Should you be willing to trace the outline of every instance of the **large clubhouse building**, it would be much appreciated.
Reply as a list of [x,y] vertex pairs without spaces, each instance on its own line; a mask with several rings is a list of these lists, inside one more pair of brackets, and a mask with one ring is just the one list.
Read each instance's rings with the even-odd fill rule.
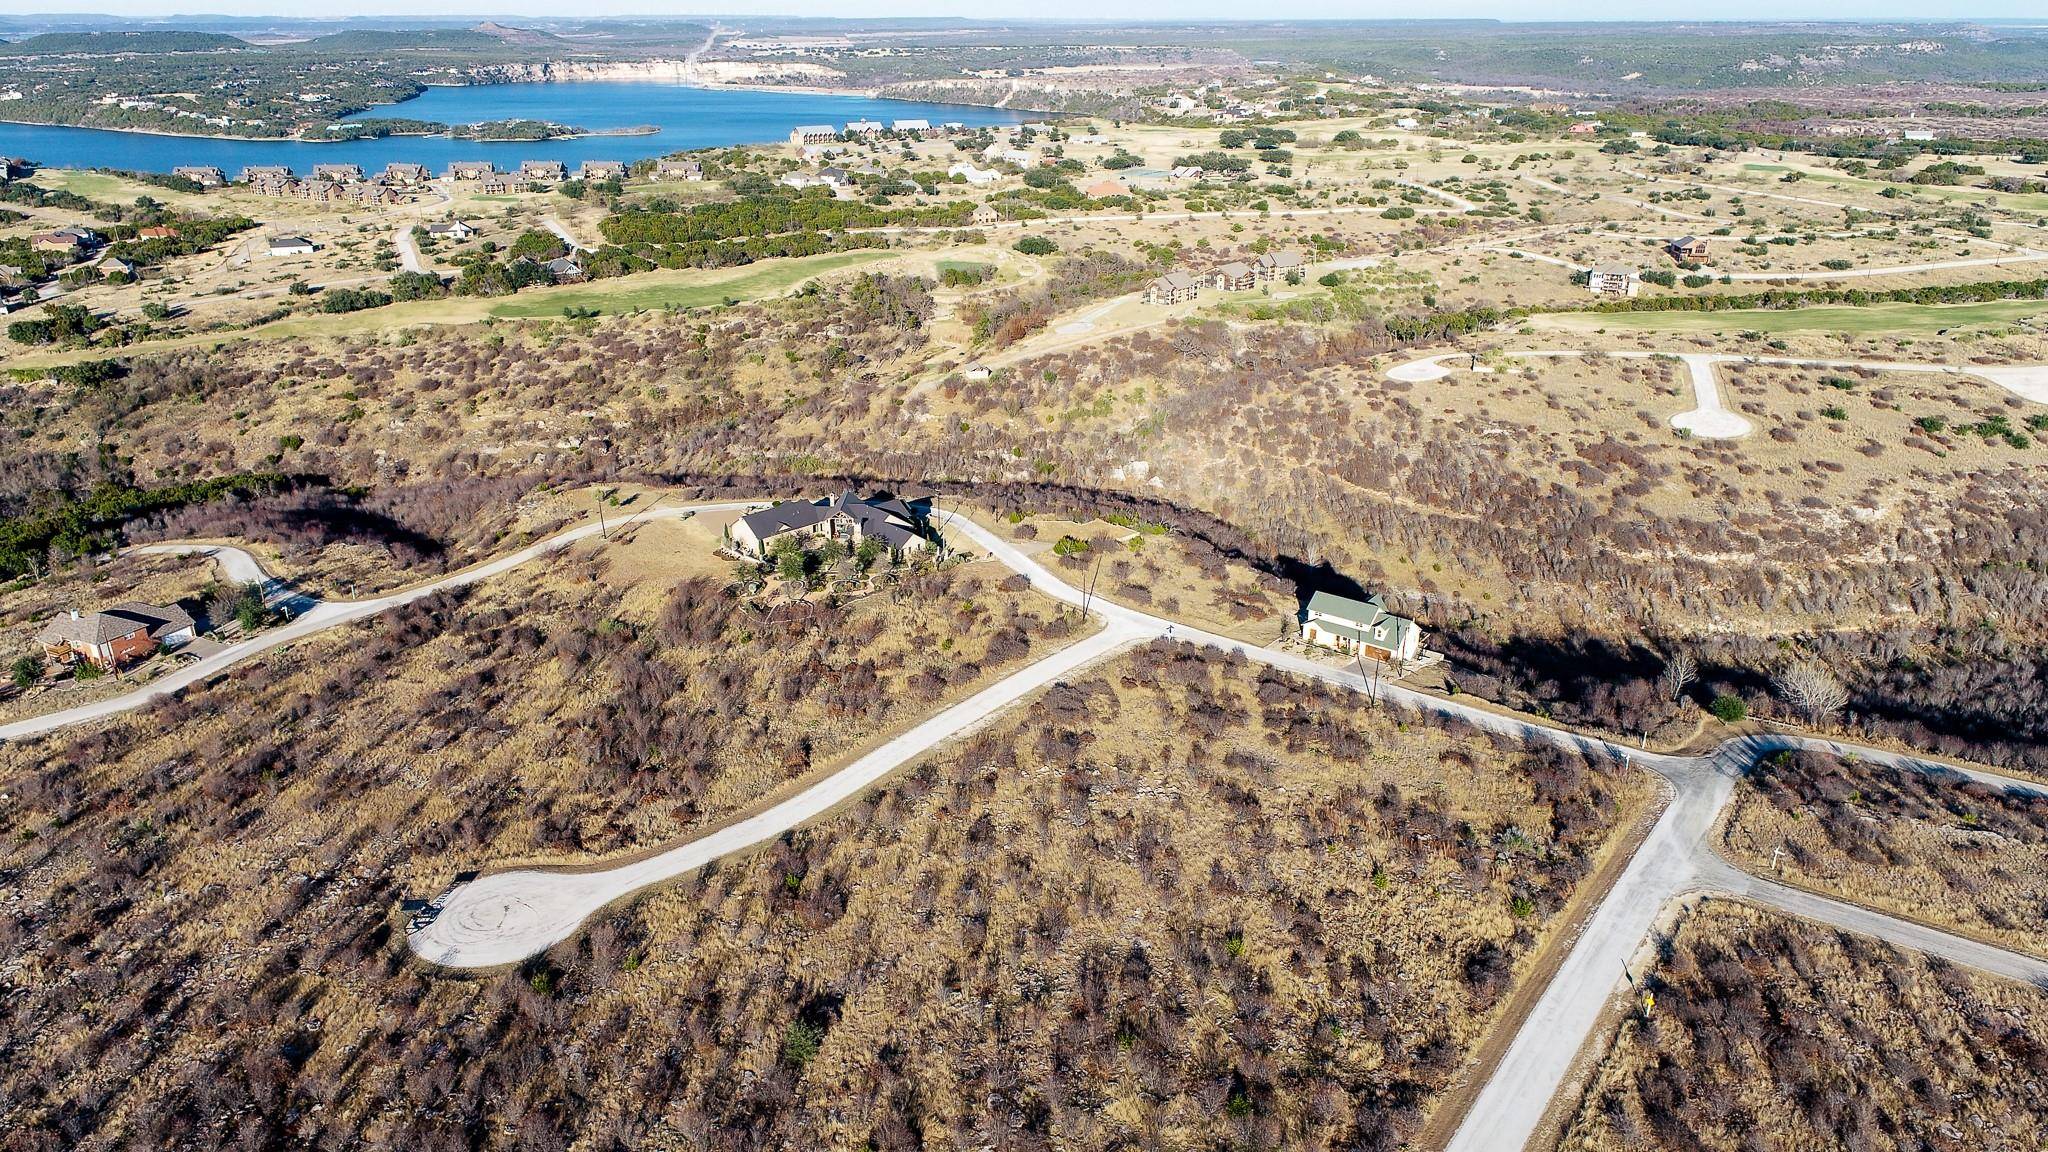
[[734,550],[755,558],[765,558],[780,540],[791,539],[802,545],[813,539],[833,539],[853,549],[870,538],[878,541],[893,553],[908,553],[926,550],[930,543],[926,527],[930,511],[929,499],[860,499],[849,490],[815,502],[791,501],[741,517],[728,531]]

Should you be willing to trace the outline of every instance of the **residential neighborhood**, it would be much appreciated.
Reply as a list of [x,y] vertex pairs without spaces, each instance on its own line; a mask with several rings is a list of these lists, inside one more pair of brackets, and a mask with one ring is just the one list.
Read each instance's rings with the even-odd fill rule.
[[1151,304],[1176,304],[1196,299],[1204,289],[1222,292],[1248,291],[1277,282],[1298,283],[1304,275],[1306,266],[1300,254],[1292,251],[1265,253],[1249,261],[1231,261],[1199,274],[1179,270],[1157,277],[1148,284],[1143,293],[1144,301]]

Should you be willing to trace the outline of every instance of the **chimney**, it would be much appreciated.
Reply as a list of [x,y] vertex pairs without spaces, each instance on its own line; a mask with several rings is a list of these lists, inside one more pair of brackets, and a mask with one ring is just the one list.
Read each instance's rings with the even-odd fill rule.
[[70,618],[73,620],[78,620],[82,619],[82,614],[76,609],[74,608],[70,610]]

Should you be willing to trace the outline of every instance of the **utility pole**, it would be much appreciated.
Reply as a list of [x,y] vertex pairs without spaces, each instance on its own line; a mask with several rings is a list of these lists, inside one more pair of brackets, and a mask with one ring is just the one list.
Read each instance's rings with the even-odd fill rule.
[[600,538],[605,539],[608,534],[604,510],[604,495],[600,492],[596,498],[597,510],[600,520]]

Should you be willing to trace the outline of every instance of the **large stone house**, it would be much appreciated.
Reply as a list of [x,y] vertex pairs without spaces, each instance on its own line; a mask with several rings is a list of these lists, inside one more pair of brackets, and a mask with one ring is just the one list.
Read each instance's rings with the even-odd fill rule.
[[741,517],[727,532],[734,549],[748,556],[764,559],[781,539],[793,539],[802,544],[812,539],[834,539],[853,549],[869,538],[877,540],[892,552],[910,553],[926,550],[930,543],[926,527],[930,511],[929,499],[860,499],[850,490],[814,502],[790,501]]
[[388,183],[398,185],[408,185],[426,183],[432,176],[425,165],[416,163],[392,162],[385,167],[381,178]]
[[558,182],[566,179],[566,167],[563,162],[554,160],[525,160],[520,163],[519,174],[521,179],[534,182]]
[[791,129],[790,142],[794,145],[820,144],[836,141],[839,137],[838,129],[831,125],[801,125]]
[[1359,654],[1384,662],[1408,662],[1420,657],[1423,632],[1414,621],[1388,612],[1382,598],[1377,594],[1364,602],[1324,592],[1313,594],[1303,615],[1303,637],[1308,643],[1348,654]]
[[356,182],[364,179],[364,173],[359,165],[352,163],[315,163],[312,174],[314,179],[340,183]]
[[623,180],[627,174],[627,167],[623,162],[604,160],[589,160],[582,162],[577,177],[584,182],[599,182],[607,180]]
[[447,171],[448,178],[456,180],[480,180],[496,174],[495,164],[487,161],[456,161],[449,165]]
[[104,670],[112,670],[125,663],[148,656],[161,647],[175,647],[191,641],[197,634],[192,616],[177,606],[159,607],[132,600],[89,614],[74,610],[50,620],[35,638],[49,661],[64,664],[89,663]]

